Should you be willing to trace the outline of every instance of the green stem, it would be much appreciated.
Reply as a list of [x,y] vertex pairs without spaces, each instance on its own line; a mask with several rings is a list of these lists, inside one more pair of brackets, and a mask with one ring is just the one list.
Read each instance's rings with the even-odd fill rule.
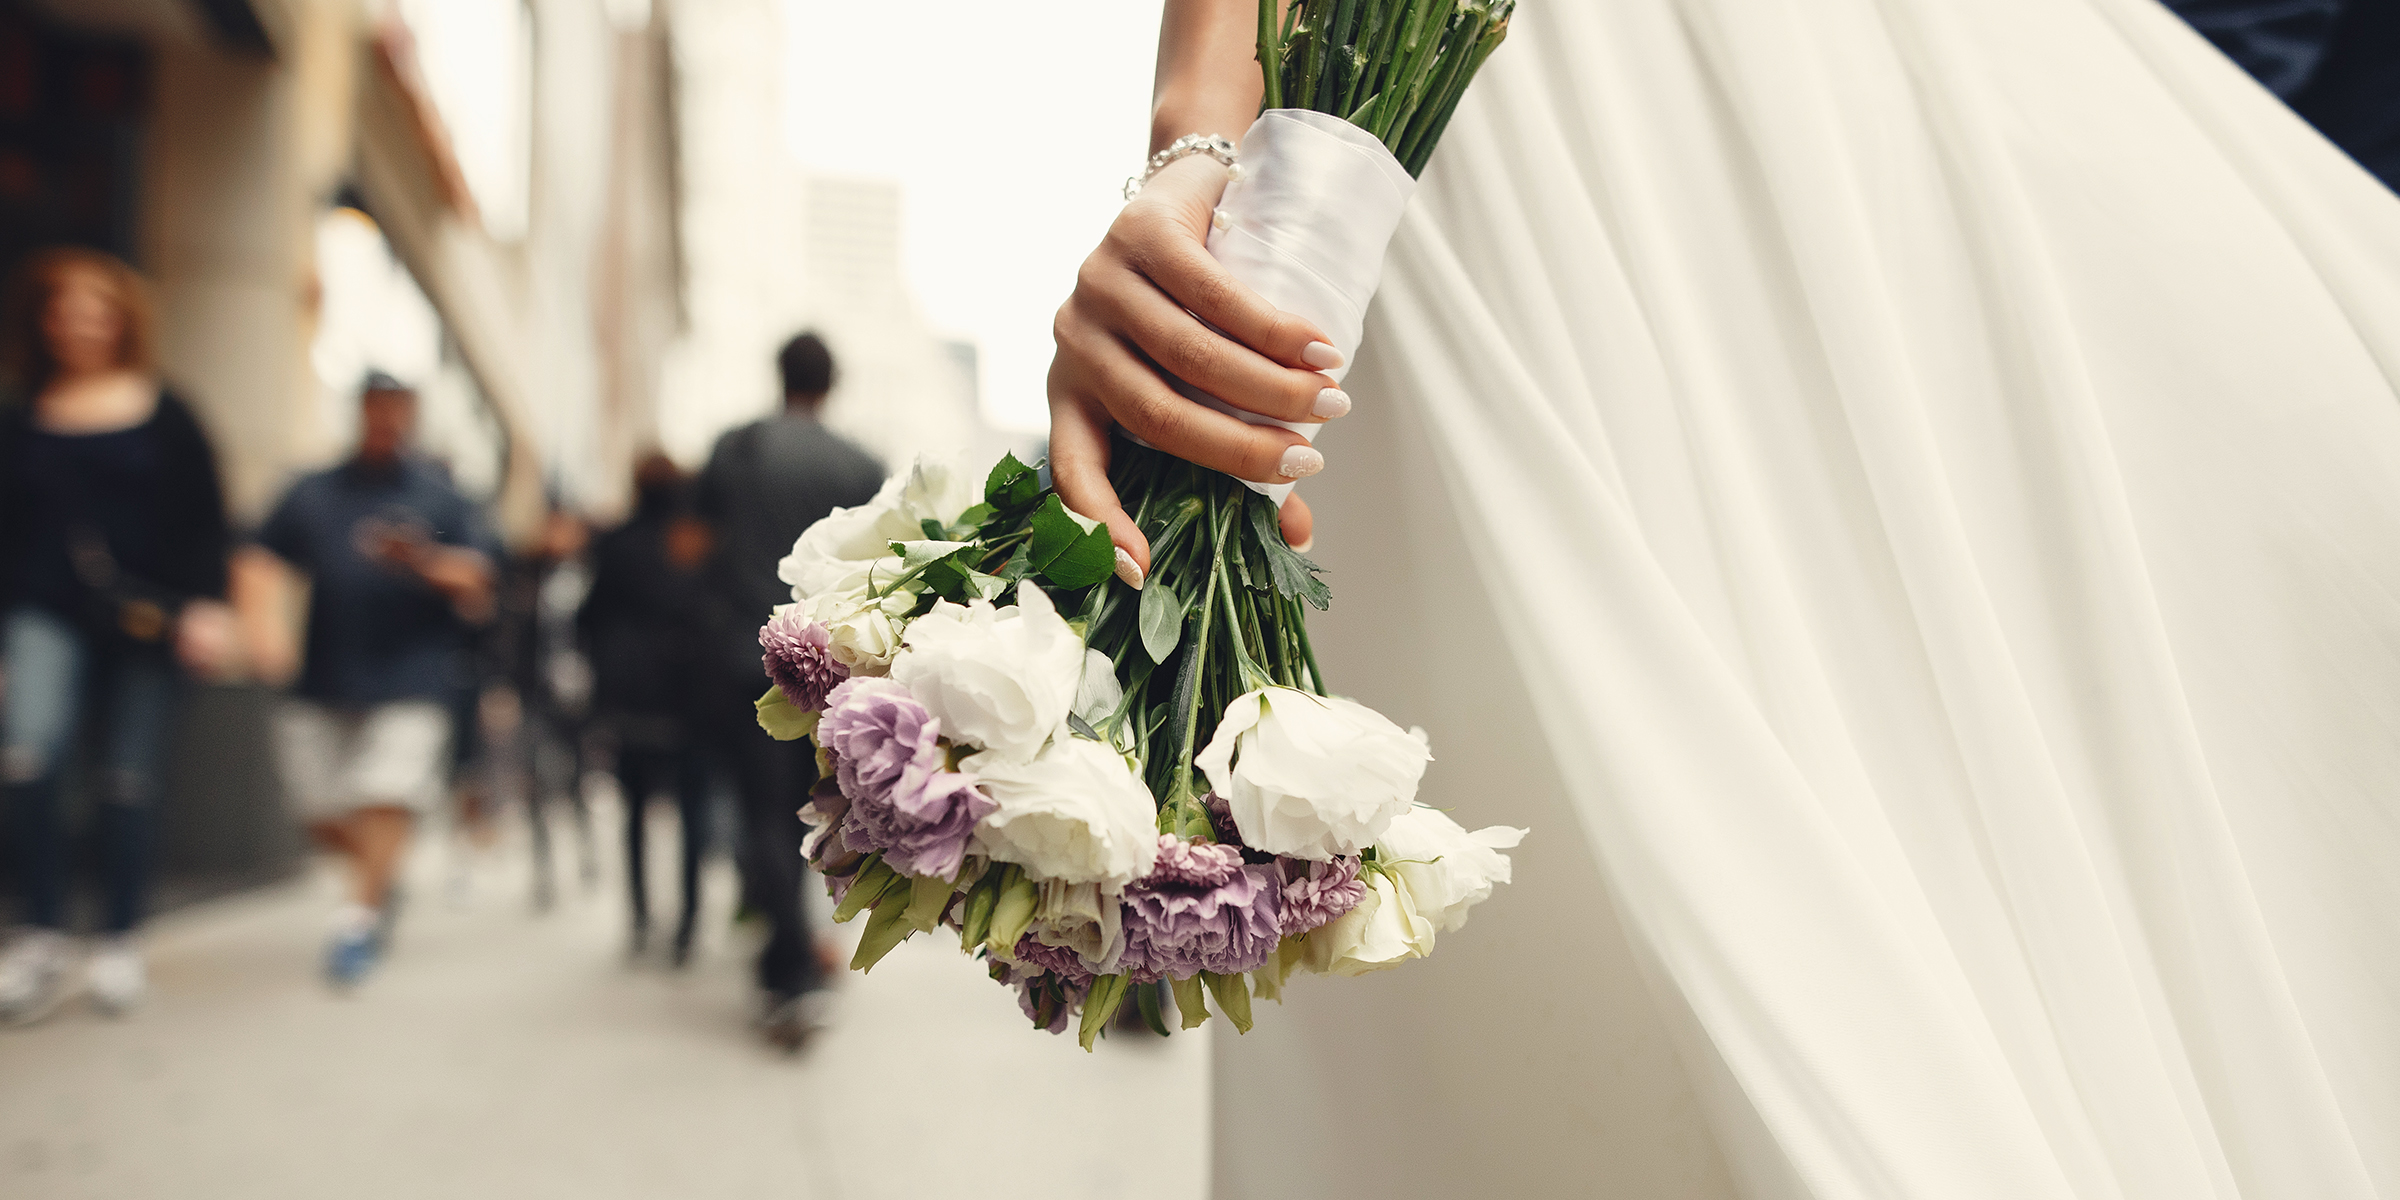
[[1276,0],[1259,0],[1260,17],[1257,59],[1261,67],[1264,82],[1263,109],[1282,108],[1282,80],[1281,39],[1277,34],[1276,13]]
[[[1200,678],[1205,676],[1217,589],[1224,572],[1222,541],[1230,516],[1229,510],[1223,515],[1212,513],[1211,525],[1214,545],[1207,588],[1203,591],[1201,619],[1195,623],[1194,642],[1185,652],[1195,657]],[[1204,687],[1196,686],[1191,689],[1180,717],[1180,733],[1172,799],[1180,800],[1191,795],[1192,760],[1195,750]],[[1212,495],[1211,509],[1221,507]]]

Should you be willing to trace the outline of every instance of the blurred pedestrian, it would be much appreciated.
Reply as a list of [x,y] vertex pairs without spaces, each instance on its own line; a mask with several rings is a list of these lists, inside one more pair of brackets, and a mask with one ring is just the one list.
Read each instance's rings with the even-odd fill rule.
[[713,728],[735,775],[743,816],[743,865],[747,892],[769,922],[769,937],[756,966],[763,995],[761,1029],[771,1043],[795,1051],[819,1020],[825,973],[802,909],[803,870],[799,847],[805,832],[796,814],[815,778],[814,749],[808,741],[777,742],[757,728],[754,702],[767,687],[756,632],[776,605],[790,602],[790,589],[777,579],[776,567],[801,532],[835,508],[866,503],[880,487],[884,470],[868,453],[823,426],[818,418],[836,376],[832,355],[817,335],[804,333],[785,343],[778,356],[784,403],[778,414],[730,431],[717,441],[699,483],[698,506],[719,542],[711,576],[717,615]]
[[598,867],[583,782],[590,711],[589,665],[578,642],[577,616],[591,582],[584,556],[591,542],[590,529],[580,517],[554,502],[535,540],[507,557],[500,570],[495,621],[485,635],[485,663],[497,674],[487,681],[487,700],[494,685],[507,691],[500,708],[515,715],[507,748],[515,783],[524,798],[534,864],[534,905],[546,911],[555,900],[555,867],[548,805],[553,798],[564,800],[575,823],[580,874],[587,888],[597,883]]
[[373,373],[361,388],[359,445],[348,462],[297,481],[235,561],[235,594],[262,673],[286,679],[296,665],[284,613],[295,569],[310,580],[304,656],[296,688],[277,718],[277,737],[287,788],[319,841],[349,861],[351,900],[337,912],[325,959],[325,974],[338,987],[357,983],[386,951],[399,905],[396,878],[414,822],[444,796],[450,762],[451,702],[464,682],[470,627],[491,619],[497,543],[477,510],[442,471],[407,454],[418,406],[414,392],[388,375]]
[[2400,190],[2400,4],[2388,0],[2166,0],[2168,5],[2361,165],[2395,190]]
[[714,543],[711,533],[692,511],[690,483],[671,458],[654,451],[635,465],[635,506],[626,523],[598,538],[592,555],[593,581],[578,618],[594,674],[595,719],[615,743],[615,767],[625,806],[625,839],[633,953],[645,950],[650,927],[646,869],[646,809],[658,791],[671,792],[680,817],[680,911],[672,943],[672,960],[678,968],[689,961],[699,910],[699,872],[708,841],[709,769],[693,715],[709,698],[704,666],[709,654],[708,592],[704,571]]
[[133,935],[144,914],[160,779],[180,700],[176,661],[203,675],[223,669],[232,645],[232,621],[225,605],[227,522],[213,451],[193,413],[155,375],[149,302],[140,276],[116,258],[85,249],[56,249],[34,256],[10,297],[5,332],[10,366],[29,399],[0,414],[0,614],[5,614],[6,705],[1,763],[29,930],[0,959],[0,1021],[38,1020],[63,997],[69,957],[66,904],[71,860],[60,787],[62,769],[88,731],[99,734],[95,786],[104,864],[103,934],[86,967],[91,996],[106,1011],[122,1014],[146,994],[146,971]]

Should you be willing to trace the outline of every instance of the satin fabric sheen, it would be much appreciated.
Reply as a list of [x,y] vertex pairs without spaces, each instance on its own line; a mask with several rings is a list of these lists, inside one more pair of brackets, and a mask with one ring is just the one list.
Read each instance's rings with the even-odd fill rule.
[[[1227,184],[1208,243],[1209,250],[1232,274],[1274,306],[1313,322],[1343,356],[1344,366],[1326,373],[1339,382],[1358,350],[1365,312],[1377,289],[1387,246],[1416,183],[1377,138],[1339,118],[1303,110],[1271,110],[1261,114],[1240,142],[1241,175]],[[1179,381],[1179,392],[1251,423],[1280,425],[1313,439],[1323,424],[1286,422],[1240,410]],[[1294,485],[1245,483],[1281,505]]]
[[[1717,1137],[1744,1195],[1849,1200],[2361,1200],[2400,1193],[2400,442],[2400,202],[2151,0],[1547,0],[1528,4],[1460,111],[1395,239],[1362,350],[1385,389],[1357,404],[1403,406],[1426,433],[1473,558],[1424,568],[1480,573],[1501,617],[1495,631],[1379,606],[1380,645],[1495,638],[1522,674],[1580,831],[1595,858],[1669,1008],[1689,1012]],[[1448,1085],[1399,1052],[1344,1089],[1357,1100]],[[1322,441],[1331,474],[1394,469],[1344,449],[1338,424]],[[1497,785],[1472,797],[1475,822],[1522,823]],[[1435,727],[1436,748],[1499,731]],[[1574,953],[1575,913],[1516,914],[1555,922]],[[1525,1038],[1575,1037],[1574,1026],[1527,1024]]]

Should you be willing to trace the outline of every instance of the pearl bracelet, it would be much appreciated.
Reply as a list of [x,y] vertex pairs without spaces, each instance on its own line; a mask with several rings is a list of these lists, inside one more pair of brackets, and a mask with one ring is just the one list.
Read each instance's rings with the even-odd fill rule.
[[1188,134],[1179,138],[1165,149],[1151,156],[1141,176],[1128,178],[1123,189],[1124,198],[1129,202],[1135,198],[1143,186],[1161,170],[1173,162],[1194,154],[1205,154],[1224,165],[1238,177],[1239,169],[1236,145],[1229,138],[1213,134]]

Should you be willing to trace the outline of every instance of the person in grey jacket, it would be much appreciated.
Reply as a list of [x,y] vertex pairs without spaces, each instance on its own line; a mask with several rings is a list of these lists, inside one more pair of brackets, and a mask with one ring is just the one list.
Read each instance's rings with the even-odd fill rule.
[[760,1029],[774,1045],[795,1052],[817,1023],[825,974],[802,910],[803,869],[799,849],[805,830],[796,815],[816,777],[813,746],[807,741],[777,742],[757,727],[753,704],[768,686],[756,633],[776,605],[790,602],[790,589],[777,578],[776,566],[804,530],[836,508],[867,503],[882,484],[885,470],[871,456],[817,419],[835,378],[832,356],[819,337],[805,332],[784,344],[777,359],[785,398],[780,413],[730,431],[717,442],[699,480],[697,504],[717,536],[709,583],[716,612],[713,692],[720,754],[734,774],[742,810],[742,865],[748,902],[767,919],[771,934],[758,959],[756,977],[764,996]]

